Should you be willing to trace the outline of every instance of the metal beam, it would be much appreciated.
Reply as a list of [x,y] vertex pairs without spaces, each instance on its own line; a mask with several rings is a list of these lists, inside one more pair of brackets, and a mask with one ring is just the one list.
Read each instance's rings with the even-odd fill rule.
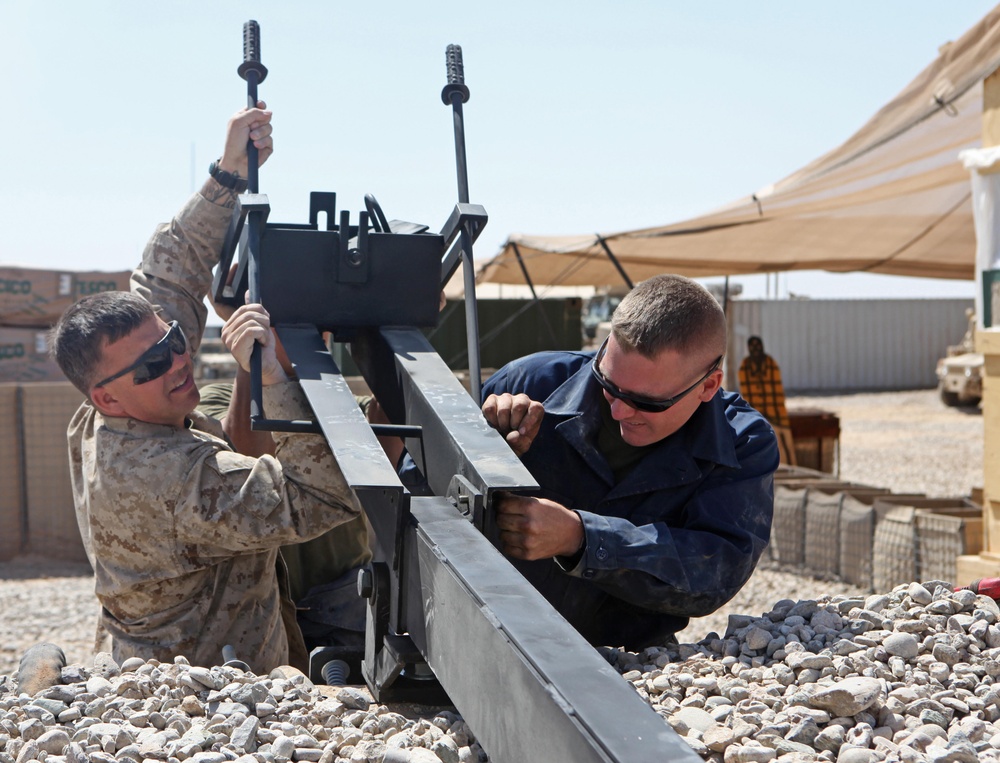
[[552,763],[697,761],[701,760],[576,630],[443,498],[414,498],[410,510],[416,524],[406,545],[414,544],[419,567],[420,586],[424,594],[424,630],[410,634],[426,660],[493,760],[500,762],[544,761]]

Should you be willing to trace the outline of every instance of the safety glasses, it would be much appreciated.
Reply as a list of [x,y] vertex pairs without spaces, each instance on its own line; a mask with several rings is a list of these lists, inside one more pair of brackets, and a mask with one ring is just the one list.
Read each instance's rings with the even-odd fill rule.
[[133,384],[138,385],[149,382],[161,377],[169,371],[173,363],[173,356],[183,354],[187,349],[186,338],[177,320],[169,323],[169,328],[164,337],[144,352],[135,363],[96,384],[95,387],[101,387],[129,373],[134,371]]
[[657,413],[665,411],[674,405],[704,382],[716,371],[723,360],[723,356],[719,356],[705,374],[692,385],[674,397],[661,400],[656,400],[625,392],[609,381],[601,372],[599,366],[607,347],[608,339],[605,339],[593,361],[591,368],[592,375],[599,385],[610,395],[636,410],[649,413]]

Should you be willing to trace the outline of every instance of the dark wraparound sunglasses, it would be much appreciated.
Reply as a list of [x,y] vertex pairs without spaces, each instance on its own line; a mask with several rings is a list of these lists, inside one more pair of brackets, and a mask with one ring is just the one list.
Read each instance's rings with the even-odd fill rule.
[[133,384],[138,385],[143,384],[161,377],[169,371],[173,363],[173,356],[183,354],[187,349],[186,338],[177,320],[170,322],[169,328],[164,337],[144,352],[135,363],[96,384],[95,387],[101,387],[129,373],[134,371]]
[[637,410],[650,413],[657,413],[665,411],[674,405],[704,382],[716,371],[723,360],[723,356],[719,356],[705,374],[692,385],[672,398],[657,400],[625,392],[609,381],[600,371],[599,366],[607,347],[608,339],[604,340],[592,363],[591,370],[593,376],[599,385],[610,395],[614,398]]

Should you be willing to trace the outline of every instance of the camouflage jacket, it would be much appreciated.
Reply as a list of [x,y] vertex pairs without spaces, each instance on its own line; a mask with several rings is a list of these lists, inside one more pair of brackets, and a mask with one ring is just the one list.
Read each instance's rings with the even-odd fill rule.
[[[217,421],[193,412],[185,430],[123,418],[105,418],[86,401],[72,419],[68,432],[71,473],[77,517],[86,550],[95,571],[97,595],[102,605],[102,622],[112,636],[114,657],[120,661],[132,656],[170,661],[179,654],[204,667],[221,663],[221,648],[228,644],[258,673],[288,661],[288,643],[281,619],[276,560],[279,546],[317,537],[335,525],[361,513],[359,505],[325,442],[316,435],[275,434],[276,456],[256,459],[232,452]],[[202,304],[232,211],[196,194],[169,225],[159,227],[144,252],[142,266],[133,275],[133,289],[158,307],[165,319],[178,319],[196,348],[208,315]],[[297,383],[272,384],[264,390],[265,412],[273,418],[294,419],[309,416],[308,404]]]

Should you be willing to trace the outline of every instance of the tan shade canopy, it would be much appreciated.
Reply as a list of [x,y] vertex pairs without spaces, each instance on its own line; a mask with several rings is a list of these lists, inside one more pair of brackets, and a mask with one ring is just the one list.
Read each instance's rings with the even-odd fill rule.
[[609,258],[604,244],[614,255],[634,283],[663,272],[703,277],[795,270],[860,271],[911,276],[960,279],[974,279],[975,244],[969,174],[958,159],[959,151],[981,145],[984,79],[1000,66],[1000,5],[959,39],[944,46],[936,59],[849,140],[780,182],[705,216],[665,226],[604,235],[546,236],[511,234],[499,255],[483,266],[478,282],[525,284],[518,253],[534,284],[585,285],[621,285],[624,280]]

